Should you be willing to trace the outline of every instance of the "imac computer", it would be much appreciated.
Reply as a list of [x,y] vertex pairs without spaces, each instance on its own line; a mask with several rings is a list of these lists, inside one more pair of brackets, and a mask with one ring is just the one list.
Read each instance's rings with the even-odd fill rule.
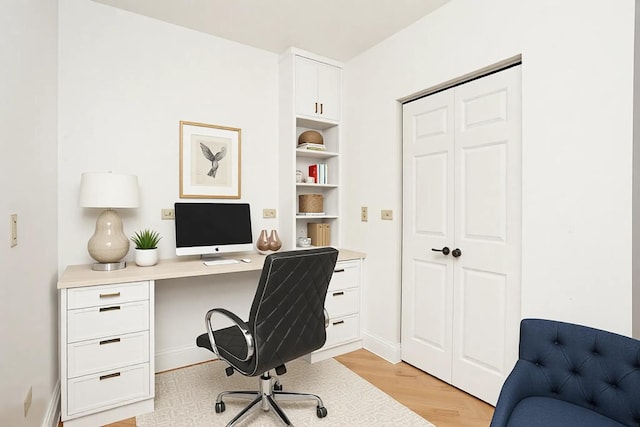
[[253,242],[251,224],[250,208],[249,204],[239,203],[175,203],[176,256],[189,255],[199,255],[203,258],[213,258],[223,254],[253,251]]

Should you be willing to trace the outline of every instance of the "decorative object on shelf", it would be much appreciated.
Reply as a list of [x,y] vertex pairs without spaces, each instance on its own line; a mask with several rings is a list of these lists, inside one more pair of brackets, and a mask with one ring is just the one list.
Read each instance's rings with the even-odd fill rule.
[[240,198],[241,190],[241,129],[237,128],[183,121],[180,121],[180,198],[219,198],[236,199]]
[[308,213],[314,213],[316,214],[323,213],[324,209],[323,204],[323,194],[300,194],[299,197],[299,213],[305,214]]
[[303,175],[301,170],[296,170],[296,183],[302,183],[303,181]]
[[122,261],[129,249],[129,240],[124,233],[122,222],[115,208],[135,208],[139,206],[139,193],[137,175],[116,174],[111,172],[100,172],[96,173],[83,173],[81,177],[79,200],[79,206],[87,208],[102,208],[106,209],[98,216],[94,233],[87,244],[89,255],[98,262],[92,266],[93,270],[102,271],[109,271],[121,269],[126,267],[126,262]]
[[298,247],[305,248],[310,247],[311,243],[311,238],[307,237],[298,237],[297,241],[297,245]]
[[282,247],[282,243],[280,239],[276,230],[271,230],[271,232],[268,240],[268,244],[269,250],[273,251],[277,251]]
[[158,263],[158,250],[157,246],[162,237],[160,236],[158,232],[151,230],[146,229],[135,233],[135,235],[130,238],[136,246],[135,249],[135,263],[139,266],[152,266]]
[[299,137],[297,143],[298,148],[303,148],[302,146],[305,144],[312,144],[318,146],[322,146],[318,148],[324,148],[323,145],[324,143],[322,134],[316,131],[312,130],[308,130],[301,133]]
[[260,233],[258,238],[256,242],[256,249],[257,249],[259,253],[264,254],[268,252],[269,250],[269,240],[268,236],[267,231],[266,229],[262,229]]

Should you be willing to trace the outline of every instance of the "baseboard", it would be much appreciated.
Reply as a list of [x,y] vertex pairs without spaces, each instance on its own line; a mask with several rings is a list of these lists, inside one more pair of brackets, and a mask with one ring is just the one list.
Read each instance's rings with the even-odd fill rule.
[[215,354],[196,346],[183,346],[156,352],[155,359],[155,373],[179,368],[216,359]]
[[401,347],[400,343],[391,343],[367,331],[362,331],[363,343],[363,347],[368,350],[388,361],[395,364],[401,362]]
[[48,407],[42,422],[42,427],[56,427],[59,425],[60,413],[61,386],[60,380],[58,380],[55,385]]

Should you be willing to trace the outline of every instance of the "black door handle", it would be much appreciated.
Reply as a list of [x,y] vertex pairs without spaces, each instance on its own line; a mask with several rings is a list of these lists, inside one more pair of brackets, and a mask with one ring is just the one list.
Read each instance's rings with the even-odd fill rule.
[[450,253],[450,249],[446,246],[441,249],[438,249],[432,248],[432,251],[438,252],[442,252],[445,256],[449,254]]
[[452,256],[458,258],[456,257],[460,257],[462,254],[461,250],[457,248],[452,251]]

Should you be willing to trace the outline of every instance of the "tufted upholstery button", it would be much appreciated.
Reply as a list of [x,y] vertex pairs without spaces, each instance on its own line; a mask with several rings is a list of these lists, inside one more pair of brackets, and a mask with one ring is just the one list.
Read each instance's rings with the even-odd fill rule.
[[554,340],[553,344],[556,345],[560,344],[559,343],[559,341],[558,340]]

